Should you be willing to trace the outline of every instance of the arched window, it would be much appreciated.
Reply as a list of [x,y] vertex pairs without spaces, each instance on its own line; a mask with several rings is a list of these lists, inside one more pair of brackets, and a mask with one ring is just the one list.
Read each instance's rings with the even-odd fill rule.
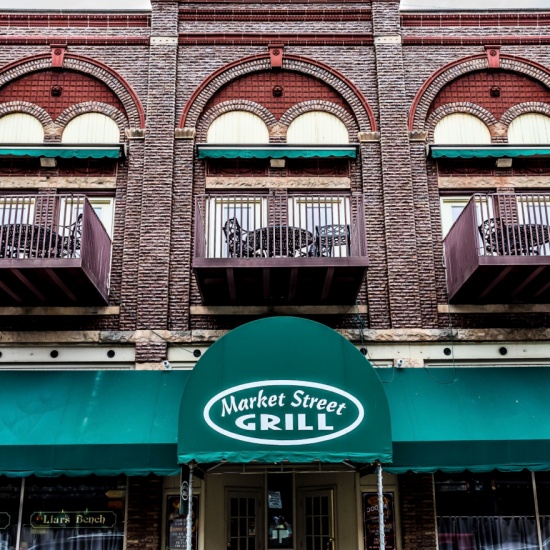
[[294,144],[340,144],[349,143],[349,137],[347,129],[343,122],[337,117],[329,113],[321,111],[311,111],[303,114],[297,117],[290,125],[287,132],[287,143]]
[[508,131],[508,142],[512,144],[550,144],[550,117],[535,113],[528,113],[519,116],[510,123]]
[[454,113],[444,117],[438,122],[434,130],[434,144],[487,144],[491,143],[491,138],[490,133],[486,125],[478,118],[472,115],[464,113]]
[[99,113],[85,113],[74,118],[68,123],[63,132],[62,139],[62,143],[80,144],[78,143],[99,144],[111,144],[120,142],[120,131],[118,126],[114,120],[103,114]]
[[40,121],[33,116],[23,113],[15,113],[4,116],[0,119],[0,142],[13,144],[18,143],[42,143],[44,140],[44,129]]
[[245,111],[233,111],[223,114],[216,118],[209,127],[207,134],[207,142],[218,144],[264,144],[269,143],[269,133],[267,127],[262,119],[258,116],[252,113]]

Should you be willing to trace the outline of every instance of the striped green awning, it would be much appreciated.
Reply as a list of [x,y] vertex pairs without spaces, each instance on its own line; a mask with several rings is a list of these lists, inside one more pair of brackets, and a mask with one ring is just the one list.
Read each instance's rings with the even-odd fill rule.
[[515,145],[493,145],[481,146],[469,145],[465,146],[459,145],[432,145],[428,145],[428,156],[434,159],[448,159],[463,158],[467,159],[474,158],[511,158],[534,157],[546,157],[550,156],[550,146],[532,145],[519,146]]
[[247,145],[198,145],[198,155],[199,159],[206,159],[208,158],[217,159],[221,158],[232,159],[240,158],[245,159],[253,159],[257,158],[262,159],[305,158],[350,158],[355,159],[357,156],[357,147],[354,145],[344,145],[311,146],[303,145],[298,146],[280,145],[267,146]]
[[97,159],[106,158],[117,159],[123,156],[125,147],[121,144],[109,145],[88,145],[84,146],[76,145],[54,145],[50,146],[45,144],[35,146],[29,145],[20,146],[2,144],[0,147],[0,157],[28,157],[65,158],[69,158],[86,159],[90,158]]

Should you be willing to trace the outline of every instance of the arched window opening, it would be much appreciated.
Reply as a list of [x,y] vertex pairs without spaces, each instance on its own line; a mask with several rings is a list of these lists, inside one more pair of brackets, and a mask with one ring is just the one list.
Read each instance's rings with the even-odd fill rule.
[[536,113],[528,113],[519,116],[510,123],[508,131],[508,142],[512,144],[550,144],[550,117]]
[[74,144],[84,143],[95,144],[111,144],[120,142],[120,131],[116,122],[106,115],[99,113],[87,113],[73,118],[67,125],[62,136],[62,142]]
[[44,129],[40,121],[35,117],[25,113],[13,113],[0,118],[0,142],[13,144],[20,143],[42,143],[44,140]]
[[312,111],[298,116],[290,125],[287,132],[287,143],[292,144],[317,144],[321,145],[334,144],[345,144],[349,143],[349,137],[347,129],[343,122],[336,116],[326,112],[320,111]]
[[226,144],[264,144],[269,143],[269,133],[267,127],[262,119],[258,116],[247,111],[232,111],[223,114],[216,118],[209,127],[207,134],[207,143]]
[[439,144],[491,144],[491,139],[490,132],[485,124],[478,118],[472,115],[464,113],[454,113],[444,117],[438,122],[434,130],[434,143]]

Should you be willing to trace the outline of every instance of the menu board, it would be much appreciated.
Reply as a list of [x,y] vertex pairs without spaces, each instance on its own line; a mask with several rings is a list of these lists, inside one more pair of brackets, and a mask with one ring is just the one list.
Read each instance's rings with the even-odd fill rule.
[[[362,493],[364,539],[364,550],[380,550],[379,512],[379,499],[377,493]],[[393,492],[383,493],[384,507],[384,523],[385,545],[386,550],[396,550],[396,535],[394,505],[394,496]]]
[[[165,550],[186,549],[187,523],[187,514],[183,515],[179,515],[180,499],[179,495],[167,496],[167,525]],[[199,515],[199,495],[193,496],[192,525],[192,550],[198,550]]]

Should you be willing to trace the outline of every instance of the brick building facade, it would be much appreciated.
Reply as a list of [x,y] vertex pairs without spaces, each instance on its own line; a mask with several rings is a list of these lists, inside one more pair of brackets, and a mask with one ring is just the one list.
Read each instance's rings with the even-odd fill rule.
[[[410,458],[394,446],[394,467],[387,465],[384,481],[394,509],[387,549],[416,550],[446,548],[545,548],[550,531],[546,444],[544,397],[548,365],[550,181],[550,90],[549,14],[543,11],[487,12],[401,12],[395,0],[281,2],[152,0],[152,11],[125,13],[4,12],[0,23],[0,377],[28,373],[35,393],[41,379],[83,370],[111,374],[115,372],[190,371],[212,344],[247,322],[281,315],[313,320],[333,329],[359,349],[378,373],[402,426],[392,417],[392,430],[408,450],[426,435],[419,427],[431,416],[422,401],[441,390],[447,410],[431,409],[440,435],[426,434],[445,451],[424,447]],[[289,467],[295,529],[292,541],[270,547],[268,514],[261,511],[242,548],[378,548],[365,509],[377,485],[371,470],[358,468],[352,479],[339,467],[328,468],[321,478]],[[171,469],[150,464],[125,467],[11,465],[0,458],[0,490],[24,478],[5,512],[11,514],[24,487],[48,486],[48,475],[130,474],[107,492],[122,491],[123,512],[117,519],[126,549],[167,549],[174,532],[169,505],[181,482]],[[194,528],[200,549],[214,550],[233,540],[225,501],[267,495],[270,472],[258,469],[241,478],[230,469],[219,478],[206,470],[196,488],[200,512]],[[329,491],[334,504],[330,534],[306,534],[298,506],[316,490]],[[0,496],[0,548],[61,548],[54,538],[37,539],[38,527],[2,530]],[[471,535],[487,517],[495,533],[506,516],[516,522],[511,535],[485,546]],[[466,518],[476,527],[449,526],[449,518]],[[513,427],[524,421],[536,427],[529,434]],[[470,419],[473,432],[451,433]],[[519,410],[521,398],[532,393],[534,402]],[[11,427],[9,411],[0,410],[4,424]],[[477,389],[489,400],[478,408]],[[22,419],[30,412],[18,402]],[[6,436],[7,445],[25,445]]]

